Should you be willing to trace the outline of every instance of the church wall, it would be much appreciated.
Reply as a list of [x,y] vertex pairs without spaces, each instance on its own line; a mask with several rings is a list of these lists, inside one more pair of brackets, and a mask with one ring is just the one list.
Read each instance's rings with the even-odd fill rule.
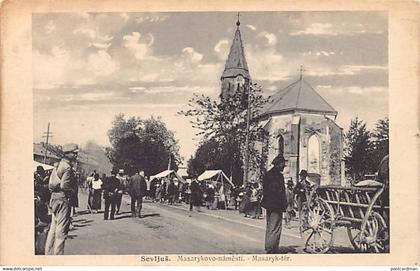
[[279,134],[283,136],[284,142],[284,156],[288,161],[285,168],[283,172],[285,179],[293,178],[295,171],[293,168],[293,163],[291,158],[292,150],[292,133],[291,129],[292,119],[292,115],[282,115],[278,116],[273,116],[269,127],[268,131],[270,135],[269,144],[269,149],[267,159],[267,169],[271,168],[271,163],[273,159],[277,156],[279,152],[278,143],[278,138]]
[[344,185],[342,182],[342,177],[344,177],[344,172],[342,172],[343,154],[343,132],[341,128],[331,120],[329,120],[328,125],[330,129],[330,136],[331,140],[330,147],[330,169],[329,174],[331,177],[331,181],[333,184],[340,185],[340,184]]
[[[340,185],[342,180],[342,168],[343,138],[342,129],[333,121],[322,115],[303,113],[299,113],[300,119],[298,132],[301,134],[297,136],[297,131],[291,128],[295,125],[291,125],[297,121],[293,121],[293,116],[297,115],[290,114],[277,116],[273,116],[269,125],[266,129],[269,133],[269,147],[266,164],[267,169],[271,168],[271,162],[279,154],[278,142],[279,134],[283,136],[284,142],[284,156],[288,161],[283,172],[286,181],[291,178],[296,183],[298,176],[298,172],[302,169],[306,169],[310,173],[315,173],[308,170],[310,168],[308,164],[308,143],[311,136],[315,136],[319,145],[319,181],[321,185]],[[294,152],[293,144],[298,144],[299,153]],[[258,144],[258,150],[262,150],[262,145]],[[295,141],[299,138],[299,142]]]
[[310,114],[302,114],[301,121],[300,155],[300,169],[304,169],[308,170],[309,167],[308,162],[308,143],[311,136],[316,136],[320,145],[319,148],[320,163],[319,168],[320,180],[320,184],[323,185],[333,184],[340,185],[341,179],[341,164],[342,146],[341,129],[333,121],[328,119],[322,115]]

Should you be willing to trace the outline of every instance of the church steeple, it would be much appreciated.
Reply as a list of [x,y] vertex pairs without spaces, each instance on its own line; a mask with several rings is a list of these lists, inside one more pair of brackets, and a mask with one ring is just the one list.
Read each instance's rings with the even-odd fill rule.
[[245,56],[241,34],[240,29],[239,12],[238,14],[238,19],[236,23],[237,27],[227,60],[226,61],[225,68],[221,77],[222,85],[222,97],[227,97],[225,96],[231,94],[238,90],[238,86],[242,87],[245,84],[249,84],[250,77],[247,62]]

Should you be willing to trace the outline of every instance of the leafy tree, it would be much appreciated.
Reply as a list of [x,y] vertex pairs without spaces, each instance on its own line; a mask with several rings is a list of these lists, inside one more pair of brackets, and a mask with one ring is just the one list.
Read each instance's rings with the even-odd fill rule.
[[389,154],[389,120],[390,119],[386,118],[378,121],[374,130],[371,135],[372,139],[373,147],[373,152],[372,156],[373,162],[373,166],[377,169],[379,165],[379,164],[384,157]]
[[167,129],[165,124],[158,118],[153,117],[143,120],[137,117],[131,117],[126,120],[124,114],[120,114],[116,116],[108,133],[109,140],[111,144],[111,148],[107,148],[107,155],[115,169],[124,169],[128,174],[132,174],[135,170],[140,168],[145,170],[146,175],[153,175],[168,168],[169,160],[171,164],[169,168],[177,170],[178,166],[181,161],[179,153],[179,148],[177,140],[175,140],[173,132]]
[[346,173],[351,176],[354,181],[358,181],[363,179],[364,175],[368,173],[372,173],[372,160],[371,156],[372,152],[372,144],[370,140],[370,132],[366,129],[366,125],[361,119],[360,121],[357,116],[355,119],[351,120],[351,124],[348,131],[345,135],[345,140],[346,144],[344,157],[346,168]]
[[242,161],[237,157],[233,156],[229,156],[228,150],[233,149],[222,145],[213,138],[206,141],[202,141],[200,145],[196,151],[194,156],[190,158],[187,164],[187,171],[190,176],[195,177],[199,175],[204,171],[210,169],[221,169],[227,174],[232,176],[232,180],[237,184],[241,183],[243,176],[243,172],[241,169]]
[[251,124],[249,128],[249,169],[254,170],[259,170],[263,156],[253,148],[253,144],[261,139],[261,132],[258,127],[256,120],[259,114],[259,110],[269,101],[269,98],[264,98],[261,93],[261,88],[255,84],[252,84],[248,87],[240,87],[231,95],[220,100],[213,100],[209,97],[204,95],[195,95],[189,102],[190,110],[178,112],[192,119],[191,123],[201,131],[197,134],[203,136],[203,142],[200,147],[204,149],[211,147],[213,151],[203,152],[202,156],[198,149],[195,158],[199,161],[191,161],[189,165],[204,163],[204,161],[212,161],[214,167],[220,164],[219,168],[223,168],[229,165],[229,169],[226,169],[226,173],[234,176],[234,181],[241,182],[237,179],[242,178],[243,164],[245,159],[246,145],[248,102],[250,105],[250,116]]

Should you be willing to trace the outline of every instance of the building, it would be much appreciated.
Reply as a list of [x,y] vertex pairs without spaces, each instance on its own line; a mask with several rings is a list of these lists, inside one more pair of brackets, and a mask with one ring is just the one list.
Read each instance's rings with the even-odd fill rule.
[[[282,88],[273,95],[270,103],[261,109],[256,123],[267,132],[266,140],[252,146],[262,152],[267,151],[266,169],[270,167],[271,162],[277,154],[282,154],[288,161],[284,171],[285,179],[291,179],[296,183],[300,170],[305,169],[310,175],[311,179],[323,185],[331,184],[338,185],[343,184],[344,177],[343,148],[343,131],[335,122],[338,112],[325,100],[315,90],[304,78],[301,74],[297,80],[286,87]],[[240,24],[238,20],[236,31],[221,80],[221,95],[222,99],[242,88],[247,89],[251,81],[240,32]],[[253,172],[252,176],[256,177],[257,173]],[[280,67],[270,67],[275,69]]]
[[52,165],[55,163],[60,161],[60,157],[59,157],[54,153],[49,150],[47,151],[44,143],[33,143],[33,160],[38,162],[47,164]]

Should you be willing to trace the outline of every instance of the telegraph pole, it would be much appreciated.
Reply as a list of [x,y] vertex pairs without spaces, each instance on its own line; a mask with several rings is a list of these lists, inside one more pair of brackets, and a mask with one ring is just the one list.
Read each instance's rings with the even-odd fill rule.
[[249,180],[248,181],[249,169],[249,140],[250,120],[250,112],[251,92],[251,83],[250,81],[248,87],[247,85],[248,91],[247,96],[248,94],[247,110],[247,114],[246,133],[245,152],[244,170],[244,174],[243,185],[246,186]]
[[44,159],[43,163],[46,164],[48,150],[49,138],[52,137],[52,132],[50,132],[50,124],[48,121],[47,132],[44,132],[43,138],[46,138],[45,146],[45,150]]

